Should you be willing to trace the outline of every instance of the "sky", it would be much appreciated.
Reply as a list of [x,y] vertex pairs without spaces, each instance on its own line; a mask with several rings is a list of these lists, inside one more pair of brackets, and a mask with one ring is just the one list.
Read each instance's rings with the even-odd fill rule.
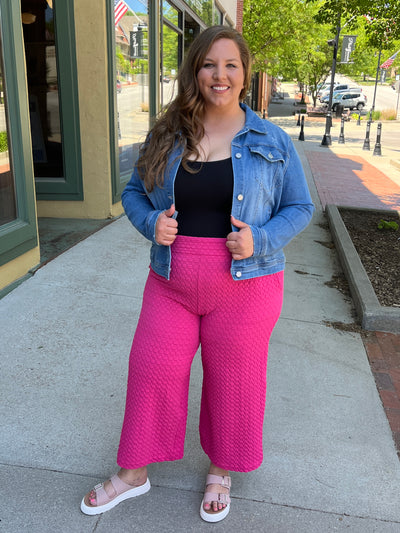
[[128,5],[130,9],[136,12],[143,13],[147,12],[147,0],[124,0],[127,5]]

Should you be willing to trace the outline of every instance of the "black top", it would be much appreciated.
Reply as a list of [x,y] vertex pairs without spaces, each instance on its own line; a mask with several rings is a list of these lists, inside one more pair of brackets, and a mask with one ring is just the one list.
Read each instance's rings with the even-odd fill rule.
[[178,223],[178,234],[197,237],[225,238],[231,231],[230,217],[232,204],[233,186],[233,171],[231,157],[223,160],[206,162],[189,162],[189,166],[197,171],[193,174],[186,171],[180,164],[175,181],[175,206],[178,213],[177,219]]

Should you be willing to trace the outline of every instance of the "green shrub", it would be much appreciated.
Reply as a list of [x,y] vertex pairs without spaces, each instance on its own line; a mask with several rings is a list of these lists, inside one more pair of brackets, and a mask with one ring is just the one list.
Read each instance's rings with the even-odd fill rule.
[[7,132],[5,131],[1,132],[0,133],[0,152],[6,152],[8,149],[8,145]]

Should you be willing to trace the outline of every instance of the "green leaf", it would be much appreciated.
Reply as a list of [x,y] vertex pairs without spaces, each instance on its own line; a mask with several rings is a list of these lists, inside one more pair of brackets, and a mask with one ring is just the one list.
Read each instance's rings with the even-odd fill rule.
[[383,230],[390,230],[397,231],[399,228],[399,224],[394,221],[386,221],[382,219],[381,219],[378,224],[378,229]]

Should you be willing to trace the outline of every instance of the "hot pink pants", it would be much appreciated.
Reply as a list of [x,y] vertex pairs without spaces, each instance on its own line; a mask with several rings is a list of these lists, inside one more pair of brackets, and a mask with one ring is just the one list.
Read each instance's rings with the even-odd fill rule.
[[202,448],[214,464],[221,468],[234,471],[250,471],[259,467],[263,458],[263,445],[262,440],[266,390],[266,373],[269,338],[281,311],[283,288],[283,272],[248,280],[234,281],[230,275],[231,256],[223,239],[177,236],[172,248],[171,276],[169,281],[150,270],[144,293],[141,313],[131,349],[125,414],[117,460],[120,467],[134,469],[151,463],[181,459],[184,453],[190,371],[193,358],[200,344],[203,368],[203,382],[200,417],[200,437]]

